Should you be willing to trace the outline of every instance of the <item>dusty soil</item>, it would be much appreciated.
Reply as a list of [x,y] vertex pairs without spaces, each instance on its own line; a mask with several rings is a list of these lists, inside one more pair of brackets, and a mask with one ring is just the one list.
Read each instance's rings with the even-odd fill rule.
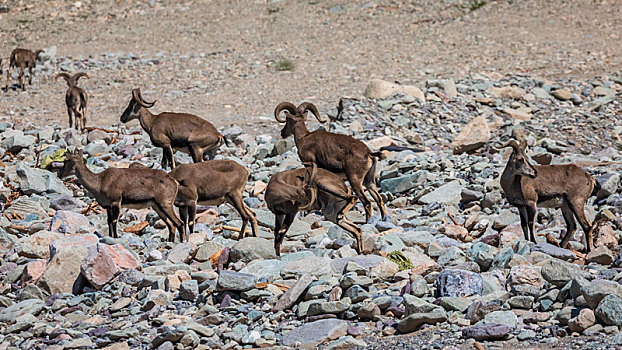
[[[475,1],[471,0],[369,1],[308,0],[304,1],[105,1],[26,1],[0,0],[0,7],[8,8],[8,13],[0,13],[0,57],[4,58],[4,71],[9,53],[15,47],[37,48],[58,46],[57,61],[35,78],[34,86],[26,92],[15,90],[0,93],[0,117],[17,117],[40,124],[67,124],[64,103],[65,82],[53,80],[53,75],[61,70],[58,59],[87,61],[90,57],[95,64],[84,65],[92,79],[81,82],[90,94],[89,125],[106,126],[116,123],[134,87],[142,87],[145,99],[158,99],[154,112],[173,110],[192,112],[211,120],[218,126],[243,125],[247,128],[274,129],[270,113],[280,100],[312,100],[324,112],[334,107],[341,96],[360,96],[371,77],[422,85],[431,77],[459,77],[478,72],[496,72],[502,74],[527,74],[548,78],[593,77],[619,71],[622,67],[622,8],[619,1]],[[97,65],[103,56],[113,59],[128,52],[133,59],[153,59],[157,63],[145,65]]]

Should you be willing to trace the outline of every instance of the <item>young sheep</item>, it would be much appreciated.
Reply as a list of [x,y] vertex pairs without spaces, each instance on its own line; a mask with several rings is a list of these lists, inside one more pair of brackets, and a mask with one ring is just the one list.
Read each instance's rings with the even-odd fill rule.
[[56,75],[55,80],[60,77],[64,78],[67,83],[68,87],[65,98],[69,120],[69,127],[73,127],[73,116],[76,120],[75,125],[75,130],[83,130],[86,126],[87,94],[85,90],[77,86],[78,80],[81,77],[89,78],[87,74],[80,71],[72,76],[66,73],[60,73]]
[[174,243],[175,235],[175,228],[179,229],[181,242],[185,241],[185,227],[175,212],[173,206],[178,190],[178,185],[176,181],[163,171],[149,168],[134,169],[120,168],[109,168],[99,173],[94,173],[87,168],[83,158],[83,152],[80,150],[74,153],[67,153],[59,177],[63,178],[75,173],[80,182],[95,198],[99,204],[106,209],[109,232],[110,237],[117,238],[117,224],[122,207],[137,209],[153,208],[169,228],[169,241]]
[[[301,161],[315,163],[321,168],[337,173],[344,174],[352,187],[356,195],[364,205],[367,222],[372,214],[372,205],[364,191],[364,187],[369,191],[379,208],[382,217],[386,217],[386,210],[381,196],[376,188],[376,167],[378,159],[382,156],[380,152],[372,153],[368,146],[356,139],[347,135],[337,134],[321,130],[309,132],[305,124],[306,115],[309,110],[322,123],[327,122],[321,118],[315,105],[306,102],[301,104],[297,107],[290,102],[283,102],[276,106],[274,114],[277,121],[286,124],[280,132],[283,138],[293,135]],[[285,111],[285,120],[280,117],[281,111]]]
[[265,193],[265,199],[268,209],[275,214],[275,253],[280,256],[280,248],[283,240],[298,211],[320,210],[327,219],[341,227],[353,235],[356,241],[358,253],[362,253],[362,233],[360,228],[352,222],[345,218],[345,214],[356,204],[356,197],[352,195],[350,189],[339,176],[329,171],[316,167],[314,162],[310,168],[308,162],[304,168],[289,170],[274,174],[270,180]]
[[567,226],[567,232],[560,245],[565,248],[576,229],[575,217],[578,220],[585,234],[587,253],[592,249],[592,226],[587,219],[584,210],[584,205],[593,192],[596,182],[593,177],[576,165],[572,164],[556,165],[542,165],[532,166],[529,162],[525,153],[526,142],[519,143],[515,140],[511,140],[501,147],[512,147],[513,151],[502,174],[500,182],[504,193],[509,203],[518,208],[525,239],[535,242],[537,203],[546,202],[556,208],[560,207]]
[[23,76],[25,68],[28,68],[29,74],[29,85],[32,85],[32,78],[34,75],[33,70],[36,66],[36,62],[39,57],[39,54],[43,52],[43,50],[38,50],[34,52],[30,50],[20,48],[16,48],[10,54],[8,70],[7,69],[6,85],[5,89],[8,90],[10,82],[11,69],[19,67],[18,81],[24,92],[25,90],[25,85],[23,82]]
[[152,142],[155,146],[163,148],[164,153],[161,165],[165,170],[169,165],[175,169],[175,161],[173,155],[173,149],[189,153],[195,163],[202,162],[206,155],[212,160],[218,147],[225,141],[223,137],[211,123],[195,115],[184,113],[178,113],[166,112],[154,115],[147,109],[152,107],[156,101],[150,102],[144,101],[140,93],[140,89],[134,89],[129,104],[120,118],[121,122],[126,123],[134,119],[139,119],[141,126],[149,135]]
[[[258,236],[258,225],[255,213],[243,202],[244,191],[250,172],[243,166],[232,160],[212,160],[201,163],[181,164],[168,174],[179,183],[179,188],[175,202],[175,206],[179,208],[180,217],[184,224],[189,226],[189,233],[194,232],[197,204],[206,205],[219,205],[225,203],[231,204],[240,215],[242,222],[239,238],[246,237],[246,227],[250,219],[253,235]],[[129,168],[148,168],[139,163],[132,163]]]

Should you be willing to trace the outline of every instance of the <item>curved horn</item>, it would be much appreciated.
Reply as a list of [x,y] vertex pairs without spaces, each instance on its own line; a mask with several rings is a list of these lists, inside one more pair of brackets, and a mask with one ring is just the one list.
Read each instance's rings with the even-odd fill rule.
[[140,89],[138,88],[132,90],[132,95],[138,104],[146,108],[150,108],[154,105],[156,101],[155,100],[152,102],[148,102],[144,101],[141,95]]
[[90,77],[86,74],[88,73],[81,72],[74,74],[72,78],[76,82],[76,84],[80,77],[84,77],[88,79]]
[[323,119],[321,118],[318,110],[316,106],[313,104],[309,102],[304,102],[299,105],[297,109],[300,114],[304,115],[307,111],[311,111],[316,118],[320,123],[324,123],[328,121],[329,120]]
[[64,79],[70,87],[71,86],[71,82],[72,80],[71,76],[67,73],[59,73],[55,76],[55,80],[59,78],[60,77],[64,78]]
[[305,211],[310,209],[316,201],[318,193],[317,182],[317,167],[316,163],[313,162],[309,163],[305,163],[303,164],[306,168],[311,166],[310,174],[308,173],[305,174],[305,179],[306,185],[304,190],[307,195],[309,199],[307,203],[299,208],[299,210]]
[[497,148],[501,148],[512,147],[513,149],[518,151],[520,149],[520,145],[516,140],[512,139],[510,140],[504,144],[497,146]]
[[281,123],[285,123],[286,121],[279,116],[281,112],[281,111],[285,110],[291,113],[292,114],[297,114],[298,112],[294,104],[293,104],[289,102],[280,102],[275,109],[274,114],[276,120]]

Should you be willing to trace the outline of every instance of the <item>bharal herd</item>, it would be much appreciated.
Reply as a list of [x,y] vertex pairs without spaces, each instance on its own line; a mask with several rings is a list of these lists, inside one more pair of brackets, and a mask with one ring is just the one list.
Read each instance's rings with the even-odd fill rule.
[[[137,119],[154,145],[163,149],[162,169],[172,168],[169,173],[132,162],[128,168],[110,168],[95,174],[86,167],[82,150],[69,152],[59,175],[62,179],[74,173],[80,182],[106,211],[110,237],[117,237],[117,224],[122,208],[153,208],[169,228],[169,240],[174,242],[176,229],[180,232],[180,241],[186,240],[186,229],[193,233],[197,205],[218,205],[229,202],[243,219],[239,237],[246,236],[249,220],[254,236],[258,234],[256,214],[243,202],[244,190],[251,172],[233,160],[213,160],[217,150],[226,140],[211,123],[195,115],[169,112],[153,114],[148,110],[156,103],[144,101],[139,89],[133,89],[130,102],[120,118],[125,123]],[[281,102],[275,107],[274,116],[277,121],[285,124],[281,132],[283,139],[293,135],[303,168],[282,171],[272,176],[266,189],[265,198],[268,209],[275,214],[274,234],[276,255],[280,255],[281,243],[299,211],[321,211],[325,218],[354,235],[358,252],[363,253],[361,227],[346,218],[346,213],[355,205],[357,198],[363,203],[367,221],[372,217],[372,204],[365,193],[366,189],[377,205],[382,217],[386,216],[385,205],[376,185],[376,166],[383,153],[372,152],[366,144],[350,136],[319,130],[310,132],[305,125],[306,113],[311,112],[321,124],[325,122],[315,105],[305,102],[297,106],[288,102]],[[576,230],[575,217],[585,233],[585,249],[589,252],[592,246],[592,225],[585,217],[584,204],[599,186],[593,177],[576,165],[531,165],[525,152],[526,142],[512,139],[500,147],[511,147],[512,151],[500,180],[503,191],[509,203],[518,208],[525,238],[535,243],[535,224],[538,204],[561,209],[567,228],[566,234],[559,246],[565,247]],[[83,131],[86,123],[87,92],[76,85],[80,76],[89,77],[84,73],[73,74],[61,73],[55,76],[64,78],[68,85],[65,100],[69,117],[69,125]],[[16,48],[10,55],[6,89],[8,89],[12,68],[19,68],[19,83],[24,91],[23,72],[28,67],[30,84],[40,50],[35,52]],[[173,154],[175,149],[191,154],[193,164],[176,165]],[[179,217],[175,211],[174,206],[179,208]]]

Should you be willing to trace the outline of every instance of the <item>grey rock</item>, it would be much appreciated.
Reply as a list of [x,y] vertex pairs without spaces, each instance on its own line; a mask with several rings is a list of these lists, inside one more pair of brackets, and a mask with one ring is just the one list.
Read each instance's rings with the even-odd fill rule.
[[428,204],[436,202],[443,204],[447,204],[456,205],[460,202],[461,197],[460,194],[462,189],[466,187],[458,181],[452,181],[419,198],[419,202],[422,204]]
[[483,280],[481,275],[470,271],[460,270],[444,270],[439,276],[437,280],[439,297],[463,297],[482,294],[483,286]]
[[500,324],[505,325],[513,329],[515,329],[517,325],[518,321],[517,316],[511,311],[493,311],[485,316],[484,319],[479,323],[486,324]]
[[299,346],[306,349],[314,348],[318,345],[325,342],[343,337],[347,334],[348,324],[346,321],[334,319],[326,319],[312,322],[305,324],[294,329],[283,335],[283,346]]
[[307,289],[312,282],[314,278],[310,275],[306,274],[301,276],[295,284],[282,295],[273,308],[274,312],[281,311],[289,308],[293,306],[300,297]]
[[551,259],[543,264],[541,272],[544,279],[550,283],[558,287],[563,287],[567,282],[580,277],[589,277],[589,274],[583,271],[576,265],[555,259]]
[[441,322],[447,321],[447,315],[444,310],[440,309],[427,313],[418,313],[412,314],[399,321],[397,329],[402,333],[407,333],[412,332],[418,329],[421,325],[426,324],[435,324]]
[[389,192],[395,194],[405,192],[415,188],[419,185],[424,183],[428,178],[428,171],[421,170],[416,172],[394,178],[382,180],[380,184],[382,192]]
[[195,301],[199,294],[199,288],[197,280],[186,280],[181,282],[179,293],[179,298],[182,300]]
[[190,262],[190,261],[196,252],[197,248],[195,244],[191,242],[184,242],[178,244],[170,250],[167,256],[167,260],[174,264],[186,263]]
[[257,277],[253,275],[247,274],[231,271],[226,270],[220,272],[217,282],[217,290],[222,291],[246,291],[252,289],[256,287]]
[[13,322],[18,318],[25,315],[31,315],[35,316],[45,309],[45,305],[44,301],[37,299],[28,299],[30,300],[25,300],[7,307],[0,311],[0,322],[8,323]]
[[479,341],[484,340],[496,340],[504,338],[511,332],[513,331],[513,328],[506,325],[500,324],[481,324],[462,329],[462,334],[463,338],[472,339]]
[[36,194],[42,195],[47,194],[58,194],[71,196],[72,193],[56,175],[46,170],[32,168],[27,166],[23,163],[19,163],[16,169],[16,173],[19,178],[19,184],[22,191],[27,195]]
[[544,253],[559,259],[565,260],[569,260],[576,259],[576,254],[571,251],[567,249],[561,248],[548,243],[539,243],[535,245],[530,250]]
[[259,237],[248,237],[242,239],[232,246],[230,253],[230,258],[232,262],[241,261],[247,263],[253,260],[260,259],[275,259],[276,255],[273,242]]
[[610,294],[603,298],[596,309],[595,314],[599,321],[606,325],[613,326],[622,326],[622,298],[616,294]]

